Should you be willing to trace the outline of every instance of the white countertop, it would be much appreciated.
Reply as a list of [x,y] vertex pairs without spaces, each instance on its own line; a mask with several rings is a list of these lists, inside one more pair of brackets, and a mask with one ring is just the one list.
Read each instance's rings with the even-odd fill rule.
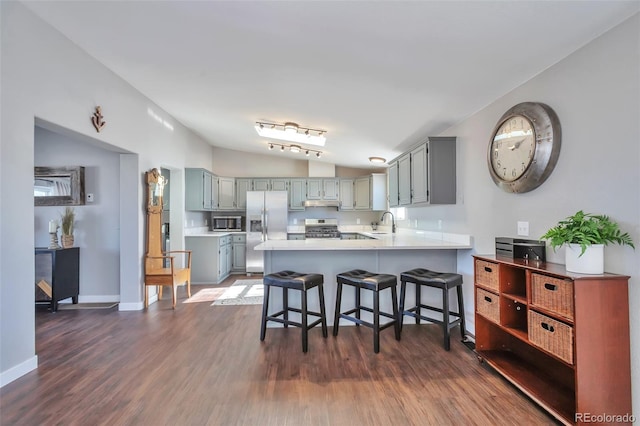
[[471,239],[469,235],[424,231],[401,231],[395,234],[389,233],[376,233],[360,232],[375,239],[353,240],[321,239],[289,240],[269,240],[256,246],[256,250],[270,251],[275,250],[281,251],[294,250],[369,250],[436,249],[472,249]]

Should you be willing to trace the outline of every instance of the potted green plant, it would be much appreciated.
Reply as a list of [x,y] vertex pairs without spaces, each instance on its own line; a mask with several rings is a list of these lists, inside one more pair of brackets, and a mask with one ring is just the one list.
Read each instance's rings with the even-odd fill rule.
[[621,231],[618,224],[605,215],[586,213],[581,210],[573,215],[559,221],[557,225],[548,230],[541,238],[549,241],[550,245],[555,251],[558,247],[566,245],[566,271],[589,274],[602,274],[604,270],[604,246],[612,243],[629,246],[636,249],[629,234]]
[[64,211],[61,215],[60,226],[61,224],[61,230],[62,248],[68,248],[73,247],[74,243],[74,238],[73,231],[74,233],[75,212],[72,207],[67,206]]

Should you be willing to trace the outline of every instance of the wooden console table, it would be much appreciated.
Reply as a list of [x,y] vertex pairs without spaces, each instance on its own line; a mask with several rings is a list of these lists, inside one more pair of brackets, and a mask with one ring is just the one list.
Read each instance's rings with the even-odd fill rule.
[[71,297],[74,304],[78,304],[79,286],[79,247],[74,247],[70,248],[62,249],[35,248],[35,298],[36,304],[49,303],[53,313],[57,311],[59,301]]
[[567,425],[592,423],[602,415],[605,423],[631,424],[631,391],[628,277],[614,274],[590,275],[567,273],[564,265],[491,256],[474,256],[474,272],[476,349],[478,356],[560,421]]

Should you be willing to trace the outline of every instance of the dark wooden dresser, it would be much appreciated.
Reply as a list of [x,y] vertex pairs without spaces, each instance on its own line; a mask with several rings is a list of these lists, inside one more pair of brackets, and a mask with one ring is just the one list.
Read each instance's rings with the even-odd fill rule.
[[71,297],[74,304],[78,304],[79,286],[79,247],[73,247],[71,248],[52,249],[46,248],[35,248],[35,298],[36,304],[49,303],[52,312],[57,311],[59,301]]
[[583,275],[566,272],[564,265],[491,256],[474,256],[474,276],[476,349],[479,359],[484,361],[564,424],[611,423],[630,424],[632,420],[628,286],[629,277],[606,273],[602,275]]

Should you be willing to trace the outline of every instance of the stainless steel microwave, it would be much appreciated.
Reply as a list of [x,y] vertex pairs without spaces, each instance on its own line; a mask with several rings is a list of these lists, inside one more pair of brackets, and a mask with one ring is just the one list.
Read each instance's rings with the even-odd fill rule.
[[212,231],[242,231],[242,216],[213,216],[212,221]]

